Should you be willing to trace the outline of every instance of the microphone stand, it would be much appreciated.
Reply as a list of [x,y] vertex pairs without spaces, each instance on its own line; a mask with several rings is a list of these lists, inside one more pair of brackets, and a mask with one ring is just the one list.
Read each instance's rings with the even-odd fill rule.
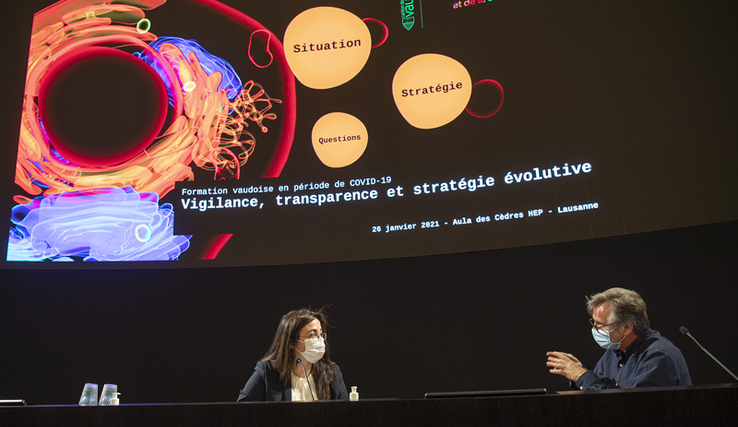
[[308,376],[306,369],[300,357],[296,357],[296,363],[300,364],[302,366],[309,389],[311,395],[312,401],[316,400],[313,393]]
[[691,334],[686,327],[682,326],[680,328],[680,332],[689,337],[708,355],[726,371],[738,382],[738,377],[714,356],[695,339]]

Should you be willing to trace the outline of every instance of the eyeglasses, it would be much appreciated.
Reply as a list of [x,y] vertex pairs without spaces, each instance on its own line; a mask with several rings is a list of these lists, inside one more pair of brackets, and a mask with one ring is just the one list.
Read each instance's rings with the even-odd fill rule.
[[[600,331],[604,328],[608,328],[607,330],[608,332],[618,328],[622,322],[615,322],[608,324],[600,326],[596,326],[596,321],[592,318],[590,318],[589,321],[592,326],[597,332],[602,332]],[[616,328],[610,328],[610,326],[614,325],[617,324]]]
[[[303,339],[312,339],[322,337],[325,341],[327,338],[327,334],[324,332],[320,334],[316,333],[317,332],[312,332]],[[304,338],[301,336],[299,336],[299,338]]]

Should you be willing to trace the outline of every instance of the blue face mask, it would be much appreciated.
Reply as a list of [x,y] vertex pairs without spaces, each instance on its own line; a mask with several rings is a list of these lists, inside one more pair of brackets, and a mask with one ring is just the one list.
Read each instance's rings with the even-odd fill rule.
[[599,331],[594,328],[591,329],[594,340],[604,349],[607,350],[612,348],[617,349],[624,339],[625,335],[621,341],[617,343],[613,343],[610,339],[610,331],[601,330]]

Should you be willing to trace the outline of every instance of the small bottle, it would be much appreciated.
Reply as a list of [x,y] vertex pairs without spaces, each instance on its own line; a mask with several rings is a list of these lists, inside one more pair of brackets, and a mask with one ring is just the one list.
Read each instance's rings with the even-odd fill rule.
[[105,383],[100,396],[99,403],[100,406],[110,405],[113,394],[117,392],[117,384],[109,384]]
[[117,406],[120,404],[120,400],[118,396],[122,393],[117,392],[115,393],[113,393],[113,395],[110,401],[110,405],[113,406]]
[[351,386],[350,399],[350,401],[358,401],[359,399],[359,395],[357,391],[357,386]]

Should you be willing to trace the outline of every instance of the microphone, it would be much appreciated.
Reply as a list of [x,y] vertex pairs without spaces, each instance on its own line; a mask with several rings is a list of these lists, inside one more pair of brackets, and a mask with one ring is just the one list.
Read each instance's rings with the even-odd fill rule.
[[306,369],[300,357],[297,357],[294,361],[302,366],[309,389],[311,395],[312,401],[315,401],[315,399],[310,383]]
[[693,337],[686,327],[682,326],[679,329],[681,333],[689,337],[708,355],[716,362],[726,371],[738,382],[738,377],[706,349]]

